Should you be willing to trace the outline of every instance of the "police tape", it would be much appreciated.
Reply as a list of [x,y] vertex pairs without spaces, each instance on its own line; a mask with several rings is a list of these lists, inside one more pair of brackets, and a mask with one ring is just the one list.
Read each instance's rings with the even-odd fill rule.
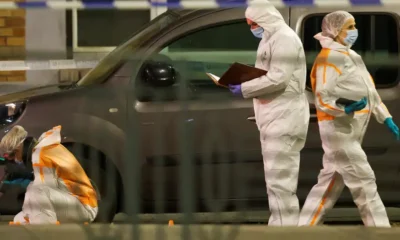
[[[201,8],[239,7],[256,6],[265,6],[266,2],[265,0],[190,0],[140,1],[134,1],[128,0],[124,1],[104,0],[99,0],[95,1],[91,0],[85,0],[81,1],[19,1],[15,2],[11,1],[0,1],[0,9],[16,9],[20,8],[29,9],[47,8],[54,9],[149,9],[153,7],[184,8],[194,9]],[[400,0],[270,0],[269,2],[276,7],[329,7],[340,7],[363,6],[400,6]]]
[[0,71],[13,71],[36,70],[50,70],[73,69],[87,69],[95,67],[97,64],[99,62],[94,60],[90,61],[62,60],[53,60],[39,61],[0,61]]
[[[0,71],[14,71],[37,70],[47,70],[90,69],[95,67],[101,60],[45,60],[39,61],[37,60],[33,61],[0,61]],[[246,54],[246,57],[233,55],[227,58],[220,55],[220,58],[216,57],[219,53],[215,53],[215,55],[199,55],[193,56],[193,60],[185,59],[187,60],[179,59],[173,60],[174,64],[181,65],[182,63],[186,64],[191,63],[184,66],[199,70],[205,70],[210,66],[214,69],[220,67],[226,67],[226,65],[234,59],[246,62],[248,58]],[[399,67],[400,54],[384,55],[370,55],[362,55],[364,62],[369,66]],[[307,64],[313,64],[318,52],[306,52],[306,60]],[[282,59],[286,59],[290,62],[291,57],[282,56]]]

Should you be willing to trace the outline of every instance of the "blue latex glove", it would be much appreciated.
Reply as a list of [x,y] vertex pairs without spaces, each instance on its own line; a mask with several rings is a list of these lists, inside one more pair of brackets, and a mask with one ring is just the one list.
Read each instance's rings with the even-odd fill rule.
[[239,85],[229,85],[229,88],[232,93],[237,96],[243,97],[241,86],[241,84],[237,84]]
[[27,187],[31,181],[32,180],[19,178],[17,179],[13,179],[15,180],[9,181],[5,180],[4,183],[7,184],[16,184],[21,186],[25,188],[27,188]]
[[349,114],[353,112],[361,110],[366,107],[366,106],[368,102],[367,103],[367,99],[365,96],[364,98],[357,102],[351,104],[345,107],[345,113],[348,114]]
[[398,126],[394,123],[392,118],[390,117],[385,119],[384,123],[389,129],[396,137],[397,140],[400,140],[400,135]]

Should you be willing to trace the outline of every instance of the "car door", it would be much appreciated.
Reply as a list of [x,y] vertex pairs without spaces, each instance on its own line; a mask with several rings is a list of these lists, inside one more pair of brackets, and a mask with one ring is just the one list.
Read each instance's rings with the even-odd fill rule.
[[[399,60],[398,23],[398,15],[392,13],[392,10],[381,8],[373,12],[367,8],[351,8],[356,21],[356,26],[359,30],[359,37],[352,49],[362,55],[369,71],[373,77],[379,93],[382,99],[395,119],[399,119],[398,103],[400,96],[400,91],[398,87],[399,74],[398,58]],[[369,162],[374,170],[376,175],[379,193],[386,204],[397,202],[400,195],[392,191],[399,172],[398,149],[394,138],[384,125],[378,124],[375,119],[371,119],[369,126],[362,145],[368,157]],[[296,8],[291,10],[291,26],[295,29],[302,39],[307,56],[308,68],[308,74],[309,75],[313,62],[320,49],[320,44],[312,37],[317,33],[321,31],[321,24],[324,14],[341,9],[316,9]],[[321,158],[313,158],[302,162],[302,167],[300,179],[300,184],[310,177],[314,178],[313,182],[316,183],[318,171],[315,167],[318,166],[322,167]],[[311,132],[309,131],[306,148],[312,149],[316,151],[321,151],[321,147],[319,139],[319,133],[317,130],[317,123],[314,119],[310,125]],[[349,204],[352,200],[351,196],[346,189],[345,192],[338,201],[339,204]],[[315,113],[315,105],[311,111]],[[310,188],[309,184],[305,184]]]
[[[158,187],[162,185],[166,192],[162,196],[169,201],[176,201],[180,198],[179,189],[193,193],[200,204],[208,210],[223,209],[232,203],[224,200],[234,199],[241,203],[250,199],[257,200],[262,199],[263,207],[267,206],[265,202],[266,194],[258,129],[253,121],[249,121],[249,117],[254,116],[252,101],[235,97],[226,89],[217,86],[205,75],[206,71],[221,76],[234,61],[254,65],[259,40],[253,37],[244,19],[244,9],[225,9],[198,15],[186,16],[179,25],[162,35],[153,43],[147,55],[158,54],[167,57],[180,76],[178,83],[158,90],[168,95],[172,91],[176,93],[177,97],[166,100],[135,101],[132,105],[135,112],[140,116],[142,140],[145,144],[143,150],[146,161],[144,169],[146,186]],[[154,200],[155,190],[148,190],[143,193],[146,201]],[[133,78],[136,83],[142,81],[140,74]],[[179,93],[187,95],[184,101],[179,97]],[[288,9],[282,12],[287,20]],[[190,184],[194,184],[195,188],[189,189]]]

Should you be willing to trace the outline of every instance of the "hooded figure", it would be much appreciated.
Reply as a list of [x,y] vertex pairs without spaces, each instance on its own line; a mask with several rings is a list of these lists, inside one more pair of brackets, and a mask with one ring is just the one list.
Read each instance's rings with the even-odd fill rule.
[[[299,221],[299,226],[311,226],[321,224],[324,214],[332,208],[344,189],[345,185],[348,187],[359,210],[363,221],[366,226],[384,227],[391,227],[383,203],[377,191],[375,175],[368,161],[367,156],[362,148],[361,144],[371,116],[374,115],[378,122],[386,124],[390,131],[399,139],[399,129],[392,119],[390,114],[375,88],[373,80],[360,55],[349,48],[357,41],[358,32],[354,18],[350,13],[343,11],[337,11],[326,15],[322,23],[322,32],[314,36],[320,42],[322,49],[315,61],[311,73],[311,83],[314,94],[320,134],[324,151],[323,162],[323,167],[318,177],[318,182],[311,190],[303,207]],[[355,101],[351,104],[340,104],[340,98]]]
[[300,161],[300,150],[304,147],[309,123],[309,104],[305,93],[306,77],[306,65],[305,56],[301,41],[297,35],[285,22],[281,14],[270,3],[265,6],[248,7],[245,14],[251,30],[255,36],[261,38],[257,53],[255,67],[268,71],[266,75],[244,83],[238,86],[230,86],[233,93],[240,92],[244,98],[253,98],[256,123],[260,132],[260,139],[262,150],[266,185],[271,215],[268,225],[277,226],[294,226],[298,224],[299,204],[296,194]]
[[42,134],[33,150],[32,157],[32,163],[34,174],[34,181],[28,186],[25,197],[22,211],[14,217],[14,222],[22,224],[49,224],[77,222],[92,222],[95,218],[98,211],[97,194],[84,170],[71,152],[61,144],[61,126],[57,126]]

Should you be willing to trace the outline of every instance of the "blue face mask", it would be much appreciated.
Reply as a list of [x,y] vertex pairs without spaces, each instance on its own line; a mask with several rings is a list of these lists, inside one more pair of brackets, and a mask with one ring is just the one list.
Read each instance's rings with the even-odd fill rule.
[[348,30],[347,32],[347,36],[344,40],[345,43],[351,46],[355,43],[358,37],[358,30],[356,29],[352,30]]
[[254,29],[251,29],[251,31],[256,38],[262,38],[264,30],[262,27],[258,27]]

